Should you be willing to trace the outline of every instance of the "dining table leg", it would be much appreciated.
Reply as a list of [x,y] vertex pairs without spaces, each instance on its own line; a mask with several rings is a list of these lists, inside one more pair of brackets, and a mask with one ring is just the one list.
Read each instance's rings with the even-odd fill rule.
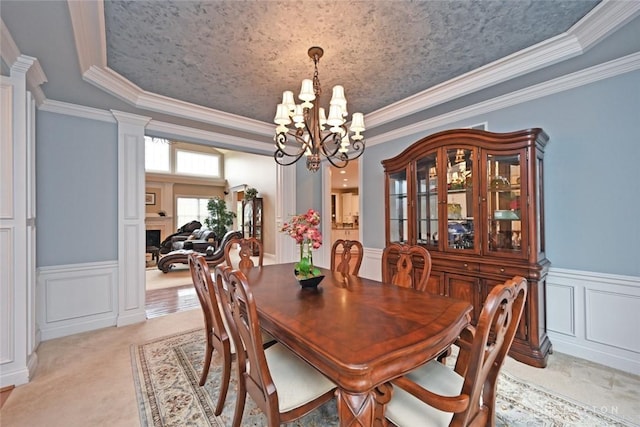
[[338,412],[341,427],[385,427],[389,424],[384,415],[384,411],[385,405],[391,400],[392,387],[389,383],[385,383],[365,393],[351,393],[338,388],[337,398]]

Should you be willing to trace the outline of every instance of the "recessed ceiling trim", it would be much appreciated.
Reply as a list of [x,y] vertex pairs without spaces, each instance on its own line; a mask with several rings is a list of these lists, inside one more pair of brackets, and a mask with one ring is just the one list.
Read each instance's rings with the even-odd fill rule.
[[116,97],[132,105],[136,105],[142,89],[112,70],[107,67],[101,67],[93,64],[83,75],[83,80]]
[[[640,8],[640,2],[604,0],[586,16],[565,33],[497,61],[365,115],[367,124],[370,129],[468,94],[573,57],[580,54],[629,21]],[[97,72],[106,70],[106,37],[103,0],[84,2],[68,0],[78,55],[85,80],[113,95],[140,108],[266,136],[271,136],[272,126],[266,123],[162,96],[144,91],[124,79],[111,69],[109,79]]]
[[257,120],[209,108],[163,96],[154,93],[143,91],[139,96],[138,102],[135,104],[140,108],[170,114],[176,116],[243,131],[269,137],[271,139],[273,135],[273,126]]
[[13,64],[21,54],[20,51],[15,42],[4,22],[1,18],[0,21],[0,53],[2,58],[10,68]]
[[138,108],[164,113],[174,116],[235,129],[257,134],[258,135],[272,137],[273,127],[263,122],[193,104],[145,91],[108,67],[99,67],[94,65],[83,75],[83,79],[89,83],[114,96]]
[[71,20],[77,54],[80,68],[82,74],[86,73],[92,66],[107,67],[106,41],[106,31],[104,15],[104,7],[103,0],[86,1],[68,0],[67,2]]
[[371,146],[426,132],[439,127],[487,113],[564,91],[629,72],[640,70],[640,53],[636,53],[576,72],[505,95],[451,112],[368,138],[367,145]]
[[366,119],[369,129],[387,123],[465,95],[573,57],[582,53],[631,20],[640,10],[640,2],[625,2],[605,0],[566,32],[460,76],[366,115]]
[[635,18],[640,12],[640,2],[636,1],[615,1],[605,0],[592,10],[582,19],[573,26],[569,31],[578,37],[585,51],[609,35]]

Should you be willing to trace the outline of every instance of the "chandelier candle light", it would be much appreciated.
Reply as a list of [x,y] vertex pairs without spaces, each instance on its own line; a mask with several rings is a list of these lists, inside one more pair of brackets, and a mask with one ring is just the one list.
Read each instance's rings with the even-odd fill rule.
[[[305,154],[307,167],[311,171],[315,172],[320,168],[321,154],[335,167],[344,168],[348,162],[361,156],[365,148],[364,138],[361,134],[365,129],[363,113],[353,113],[349,129],[345,125],[348,114],[346,100],[343,86],[337,85],[333,87],[332,97],[329,104],[329,117],[325,116],[325,109],[319,107],[321,88],[318,73],[318,63],[323,54],[323,49],[319,47],[311,47],[307,54],[314,60],[314,72],[313,79],[304,79],[298,97],[303,103],[295,104],[292,90],[283,92],[282,104],[278,104],[274,121],[277,125],[275,138],[276,146],[274,158],[277,163],[284,166],[294,164]],[[293,130],[286,127],[293,122]]]

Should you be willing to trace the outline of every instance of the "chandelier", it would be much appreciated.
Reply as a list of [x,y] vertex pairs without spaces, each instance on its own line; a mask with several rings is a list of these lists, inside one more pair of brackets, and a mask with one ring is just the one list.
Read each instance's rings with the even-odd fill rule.
[[[347,105],[343,86],[337,85],[333,87],[332,97],[329,104],[329,117],[325,116],[325,109],[319,107],[321,89],[318,73],[318,63],[323,54],[323,49],[319,47],[310,47],[308,54],[314,62],[314,72],[313,79],[304,79],[298,97],[303,103],[296,105],[292,91],[283,92],[282,104],[278,104],[274,121],[277,125],[274,139],[276,143],[275,160],[280,165],[292,165],[305,155],[308,170],[315,172],[319,169],[322,155],[336,168],[344,168],[350,160],[354,160],[363,154],[365,146],[364,137],[360,134],[365,130],[363,113],[354,113],[348,130],[346,125]],[[293,122],[293,128],[286,127]]]

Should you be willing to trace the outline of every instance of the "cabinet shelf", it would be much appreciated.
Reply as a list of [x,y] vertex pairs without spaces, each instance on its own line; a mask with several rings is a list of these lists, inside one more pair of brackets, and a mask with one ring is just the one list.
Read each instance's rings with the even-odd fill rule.
[[516,186],[512,186],[506,187],[497,188],[489,187],[487,192],[494,193],[510,192],[515,191],[520,191],[520,187],[521,186],[517,185]]
[[[242,204],[242,229],[244,238],[254,237],[262,244],[264,244],[263,239],[262,225],[263,223],[263,198],[257,197],[250,200],[244,200]],[[259,255],[259,249],[257,246],[253,248],[253,255],[255,256]]]

